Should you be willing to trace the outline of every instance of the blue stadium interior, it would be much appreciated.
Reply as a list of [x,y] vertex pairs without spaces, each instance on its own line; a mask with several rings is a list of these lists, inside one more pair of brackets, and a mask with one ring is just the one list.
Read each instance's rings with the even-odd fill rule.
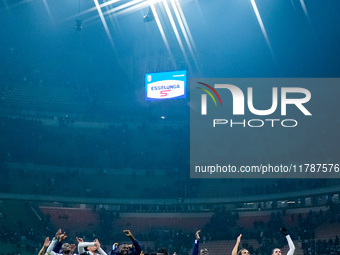
[[[165,247],[171,254],[190,255],[197,230],[201,229],[201,245],[215,255],[231,254],[237,235],[243,233],[242,246],[255,255],[271,254],[273,247],[279,247],[285,255],[289,247],[280,232],[281,226],[288,229],[296,247],[294,255],[327,255],[340,254],[340,179],[191,179],[189,170],[190,158],[190,91],[185,99],[145,101],[145,73],[187,70],[188,84],[191,77],[226,77],[338,78],[340,67],[340,1],[325,0],[165,0],[0,0],[0,246],[2,255],[23,255],[38,254],[46,236],[52,237],[59,228],[66,232],[70,243],[76,243],[75,236],[91,241],[98,237],[104,250],[109,251],[114,243],[130,242],[122,231],[128,228],[141,243],[145,254]],[[304,138],[295,142],[300,151],[315,146],[318,152],[314,156],[315,162],[328,162],[330,158],[339,159],[339,118],[336,123],[321,130],[316,127],[309,127]],[[235,140],[231,139],[231,156],[241,154]],[[316,132],[318,141],[326,141],[327,145],[307,143]],[[274,145],[269,139],[262,139],[261,143],[271,151]],[[277,158],[294,158],[296,151],[292,151]],[[156,19],[145,19],[151,9]],[[338,110],[339,102],[334,100],[331,105]],[[254,5],[258,9],[264,28],[256,13]]]

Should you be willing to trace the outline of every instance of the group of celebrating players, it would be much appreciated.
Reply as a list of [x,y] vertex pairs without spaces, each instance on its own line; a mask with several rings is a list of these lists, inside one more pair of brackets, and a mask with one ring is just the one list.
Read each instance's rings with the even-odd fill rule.
[[[78,254],[81,255],[144,255],[142,248],[139,242],[132,234],[130,230],[126,230],[122,231],[132,240],[132,244],[125,243],[118,245],[118,243],[114,243],[111,250],[106,253],[101,247],[100,243],[98,239],[96,239],[92,242],[86,242],[81,238],[76,237],[78,245],[74,244],[64,243],[63,242],[67,237],[66,232],[63,233],[60,228],[56,233],[54,238],[50,241],[49,237],[46,237],[44,244],[40,251],[38,255],[56,255],[60,254],[65,255],[70,255],[74,254],[76,248],[78,248]],[[195,238],[196,237],[191,255],[210,255],[206,248],[199,250],[199,245],[200,235],[201,230],[197,230],[195,234]],[[236,243],[230,255],[250,255],[249,251],[243,248],[239,249],[241,241],[242,233],[237,238]],[[288,232],[285,228],[281,228],[280,230],[282,234],[286,237],[288,243],[289,249],[287,255],[293,255],[295,250],[295,246]],[[151,254],[144,254],[147,255],[170,255],[166,249],[161,249]],[[281,250],[278,248],[274,248],[272,251],[272,255],[281,255]],[[176,255],[176,252],[173,254]]]

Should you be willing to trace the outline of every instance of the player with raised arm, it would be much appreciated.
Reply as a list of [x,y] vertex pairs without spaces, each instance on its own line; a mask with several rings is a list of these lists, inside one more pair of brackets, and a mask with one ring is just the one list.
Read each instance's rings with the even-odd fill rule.
[[[54,251],[54,249],[57,243],[60,239],[64,240],[64,238],[66,235],[64,232],[63,234],[60,228],[56,233],[54,238],[52,240],[48,247],[46,253],[47,251],[48,255],[54,255],[59,254],[59,251]],[[69,255],[73,254],[74,250],[75,250],[76,246],[75,244],[63,243],[60,250],[62,255]]]
[[[101,247],[100,243],[98,239],[96,239],[92,242],[84,242],[82,238],[78,238],[77,236],[78,246],[78,251],[80,255],[107,255],[107,254]],[[87,251],[84,249],[87,248]]]
[[[295,246],[289,234],[288,233],[287,229],[283,228],[280,229],[280,230],[282,234],[286,237],[288,243],[289,249],[288,253],[286,254],[289,255],[293,255],[295,251]],[[272,255],[281,255],[281,250],[278,248],[274,248],[272,251]]]
[[243,248],[238,251],[239,246],[241,241],[242,234],[240,234],[237,238],[235,245],[232,251],[231,255],[250,255],[249,251],[248,250]]
[[199,252],[199,242],[200,238],[199,234],[201,231],[202,230],[198,230],[197,232],[196,230],[195,237],[196,237],[193,248],[192,253],[192,255],[199,255],[197,254],[204,255],[208,255],[209,253],[207,249],[206,248],[202,249]]

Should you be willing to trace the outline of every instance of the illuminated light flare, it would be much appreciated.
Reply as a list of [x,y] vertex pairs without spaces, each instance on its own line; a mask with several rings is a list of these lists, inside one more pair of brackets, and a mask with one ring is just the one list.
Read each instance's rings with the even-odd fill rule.
[[169,7],[166,0],[163,0],[163,4],[164,6],[169,19],[179,45],[185,59],[190,69],[191,69],[190,64],[188,60],[187,55],[184,48],[182,41],[178,32],[178,30],[172,15]]
[[149,1],[149,5],[154,15],[155,20],[160,32],[165,45],[168,52],[170,56],[172,62],[175,68],[177,68],[174,59],[173,55],[170,49],[169,44],[165,35],[164,30],[161,23],[157,12],[155,8],[152,0],[147,0]]
[[178,0],[175,0],[176,5],[181,17],[183,22],[183,24],[186,30],[191,43],[194,50],[196,51],[196,46],[195,44],[191,33],[184,14],[180,4]]
[[294,2],[294,0],[291,0],[291,2],[295,15],[298,16],[296,8]]
[[[196,68],[199,69],[198,66],[199,66],[195,55],[193,51],[193,47],[192,45],[194,44],[189,38],[187,30],[186,30],[184,25],[183,22],[184,15],[183,14],[181,15],[178,9],[174,0],[171,0],[171,3],[176,16],[178,22],[185,40],[189,49],[190,54],[194,61]],[[178,2],[177,0],[176,2]]]
[[264,37],[266,42],[268,46],[272,56],[276,65],[278,65],[276,59],[276,58],[274,53],[269,39],[264,25],[261,17],[256,4],[255,1],[256,0],[250,0],[251,3],[255,14],[257,18],[259,24]]
[[[66,20],[73,19],[83,15],[97,10],[96,6],[89,9],[78,13],[67,18]],[[117,2],[122,1],[120,0],[111,0],[109,1],[108,1],[99,5],[101,9],[102,8],[108,6]]]
[[[121,30],[119,26],[119,23],[116,17],[116,15],[109,15],[109,19],[111,24],[114,29],[115,30],[121,32]],[[111,5],[107,5],[104,7],[106,12],[107,11],[108,11],[112,9],[112,6]],[[106,1],[108,0],[103,0]]]
[[107,15],[109,15],[107,14],[113,13],[117,11],[121,10],[125,8],[127,8],[134,5],[144,1],[146,0],[133,0],[135,1],[131,1],[125,4],[119,5],[119,6],[114,8],[109,11],[107,11],[102,14]]
[[300,0],[300,3],[305,15],[308,22],[311,28],[311,30],[315,38],[315,34],[313,26],[311,20],[309,16],[309,14],[307,10],[307,8],[305,4],[304,0]]
[[[167,39],[165,33],[154,4],[162,1],[165,8],[171,24],[174,31],[182,52],[188,65],[190,66],[187,55],[185,49],[169,7],[166,0],[134,0],[129,2],[110,9],[110,5],[118,2],[122,0],[112,0],[99,4],[98,0],[94,0],[95,7],[89,9],[85,11],[79,13],[68,18],[69,19],[97,10],[108,37],[113,47],[114,45],[111,35],[104,17],[110,14],[115,13],[115,16],[121,15],[132,12],[136,10],[144,8],[149,5],[151,9],[154,14],[157,25],[167,50],[170,56],[171,60],[176,69],[176,64]],[[196,67],[198,67],[198,63],[194,51],[197,50],[184,15],[182,9],[178,0],[170,0],[173,8],[179,25],[184,37],[185,41],[188,46],[191,55],[194,60]],[[98,18],[98,15],[86,19],[86,22],[93,20]],[[102,10],[103,7],[106,7],[104,13]],[[116,23],[111,19],[111,14],[110,19],[112,23]]]
[[98,0],[93,0],[97,9],[99,15],[106,32],[106,33],[113,48],[114,50],[115,48],[114,43],[111,35],[107,25],[106,21],[102,12],[100,6],[98,2]]
[[133,6],[129,7],[115,13],[116,17],[117,16],[125,14],[128,14],[138,10],[144,9],[144,8],[149,6],[150,5],[146,2],[142,2],[142,3],[137,4]]
[[255,14],[257,18],[259,24],[265,39],[269,48],[272,50],[271,44],[270,42],[265,28],[261,17],[256,4],[255,1],[256,0],[250,0]]
[[53,21],[53,17],[48,4],[47,1],[48,0],[43,0],[44,5],[48,15],[50,17],[51,21]]
[[[125,4],[120,5],[107,11],[103,12],[104,17],[105,16],[111,14],[112,14],[119,11],[129,7],[137,4],[141,2],[145,2],[145,0],[133,0],[135,1],[131,1]],[[86,19],[86,21],[91,21],[96,19],[98,18],[96,15],[90,18]]]
[[304,1],[305,0],[300,0],[301,6],[307,18],[309,19],[309,15],[305,4]]

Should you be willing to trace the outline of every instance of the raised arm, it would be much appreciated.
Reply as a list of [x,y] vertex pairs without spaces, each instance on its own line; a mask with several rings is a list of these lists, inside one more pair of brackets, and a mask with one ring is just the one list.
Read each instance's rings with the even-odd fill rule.
[[295,251],[295,246],[289,234],[288,236],[287,234],[286,238],[288,242],[289,247],[289,251],[288,251],[287,255],[293,255]]
[[66,233],[65,232],[61,234],[60,234],[58,238],[57,242],[54,247],[53,250],[55,253],[59,254],[60,249],[61,250],[63,243],[63,242],[67,237]]
[[95,242],[87,242],[79,241],[79,240],[77,237],[78,243],[78,252],[80,255],[84,253],[85,253],[85,247],[90,246],[95,246]]
[[46,250],[50,243],[49,237],[46,237],[43,245],[41,249],[38,254],[39,255],[44,255]]
[[97,248],[97,252],[102,255],[107,255],[107,254],[101,247],[100,243],[98,239],[95,239],[94,244],[94,246]]
[[123,231],[126,235],[127,236],[133,241],[135,241],[136,240],[134,236],[132,234],[130,230],[123,230]]
[[130,230],[123,230],[123,231],[126,235],[127,236],[131,239],[135,248],[135,251],[132,253],[135,255],[140,255],[142,251],[142,248],[139,242],[132,234]]
[[199,253],[199,243],[200,237],[199,232],[200,234],[201,230],[197,230],[195,234],[195,240],[192,252],[192,255],[198,255]]
[[56,237],[55,239],[54,237],[51,242],[46,251],[49,255],[56,255],[56,254],[53,250],[54,247],[57,241]]
[[60,229],[56,232],[55,236],[50,243],[48,247],[46,252],[50,255],[56,255],[57,253],[53,251],[54,248],[62,232],[61,233],[61,229]]
[[235,245],[232,251],[231,255],[237,255],[238,250],[239,246],[239,245],[241,241],[242,234],[240,234],[237,238]]
[[287,230],[288,229],[282,228],[280,230],[282,234],[286,237],[289,247],[289,251],[288,251],[287,255],[293,255],[295,251],[295,246]]
[[118,243],[114,243],[111,250],[107,253],[110,255],[117,254],[118,252],[118,246],[119,244]]
[[283,228],[280,228],[281,233],[286,237],[289,247],[289,251],[288,251],[287,255],[293,255],[295,251],[295,246],[288,232],[288,230],[282,227]]

